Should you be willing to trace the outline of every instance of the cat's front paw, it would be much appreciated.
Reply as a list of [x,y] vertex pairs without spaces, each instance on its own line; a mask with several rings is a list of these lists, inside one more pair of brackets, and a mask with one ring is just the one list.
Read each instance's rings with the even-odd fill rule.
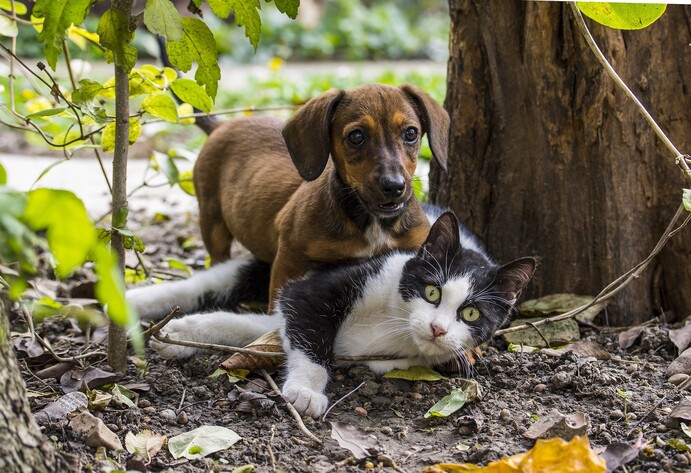
[[[172,359],[178,359],[190,357],[197,352],[196,348],[172,344],[152,338],[150,345],[151,349],[163,358]],[[170,321],[160,332],[160,337],[164,338],[167,336],[174,340],[184,340],[191,341],[191,337],[184,318]]]
[[327,409],[328,405],[328,398],[322,393],[300,385],[295,383],[286,383],[283,388],[283,396],[301,413],[316,419],[322,416]]
[[370,361],[366,363],[370,370],[377,374],[384,374],[396,369],[405,370],[409,369],[412,365],[411,360],[407,359],[397,359],[395,360],[384,360]]

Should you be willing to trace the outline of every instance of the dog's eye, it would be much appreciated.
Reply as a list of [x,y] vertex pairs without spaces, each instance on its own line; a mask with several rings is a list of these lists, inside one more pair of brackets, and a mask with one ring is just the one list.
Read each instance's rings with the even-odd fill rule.
[[415,127],[410,127],[405,130],[404,135],[404,140],[409,144],[413,144],[417,142],[418,138],[418,131]]
[[348,134],[348,140],[352,145],[357,146],[361,145],[364,141],[364,135],[362,131],[360,130],[354,130]]

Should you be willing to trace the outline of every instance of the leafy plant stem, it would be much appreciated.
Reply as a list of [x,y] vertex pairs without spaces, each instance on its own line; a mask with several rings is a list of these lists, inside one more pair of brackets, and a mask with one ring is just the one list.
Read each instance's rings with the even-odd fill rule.
[[612,79],[626,94],[634,103],[644,117],[667,148],[672,152],[675,157],[675,162],[680,168],[689,182],[691,182],[691,169],[688,164],[685,156],[681,153],[667,136],[652,116],[642,104],[617,73],[599,48],[587,26],[582,15],[575,2],[568,2],[574,15],[576,23],[583,35],[586,41],[598,60]]
[[[96,157],[105,180],[110,194],[112,195],[113,191],[109,178],[104,166],[101,154],[99,149],[100,147],[96,142],[93,135],[88,138],[94,147],[93,149]],[[77,84],[72,66],[70,53],[67,45],[67,41],[63,39],[63,52],[68,73],[73,90],[77,89]]]
[[[122,221],[117,222],[118,226],[126,226],[127,197],[126,184],[127,161],[129,146],[129,72],[116,63],[114,67],[115,87],[115,111],[116,119],[113,163],[112,212],[114,221],[116,216],[122,216]],[[111,320],[109,325],[108,342],[108,362],[115,372],[124,374],[127,364],[127,334],[126,327],[119,325]],[[119,271],[124,276],[125,249],[122,235],[117,232],[111,232],[111,250],[116,257]],[[132,15],[132,0],[117,0],[112,3],[113,8],[120,10],[129,19]]]

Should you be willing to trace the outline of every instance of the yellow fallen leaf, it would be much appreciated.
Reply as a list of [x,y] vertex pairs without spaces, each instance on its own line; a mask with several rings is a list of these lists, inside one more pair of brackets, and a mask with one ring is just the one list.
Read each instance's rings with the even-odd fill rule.
[[424,468],[422,473],[454,473],[461,472],[488,473],[606,473],[606,462],[591,450],[587,436],[576,436],[569,442],[559,438],[545,440],[539,439],[531,450],[490,463],[485,467],[469,464],[439,464]]

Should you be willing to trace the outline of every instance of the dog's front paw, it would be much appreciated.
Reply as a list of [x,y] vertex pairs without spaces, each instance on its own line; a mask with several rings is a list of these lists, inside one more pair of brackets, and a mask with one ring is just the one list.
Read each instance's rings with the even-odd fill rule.
[[287,383],[283,388],[283,396],[301,413],[316,419],[323,415],[328,406],[328,398],[322,393],[300,385],[295,383]]
[[[164,358],[171,359],[178,359],[190,357],[197,352],[196,348],[172,344],[153,338],[150,344],[151,349]],[[184,318],[171,321],[160,333],[160,337],[165,338],[166,336],[174,340],[180,340],[193,341]]]

